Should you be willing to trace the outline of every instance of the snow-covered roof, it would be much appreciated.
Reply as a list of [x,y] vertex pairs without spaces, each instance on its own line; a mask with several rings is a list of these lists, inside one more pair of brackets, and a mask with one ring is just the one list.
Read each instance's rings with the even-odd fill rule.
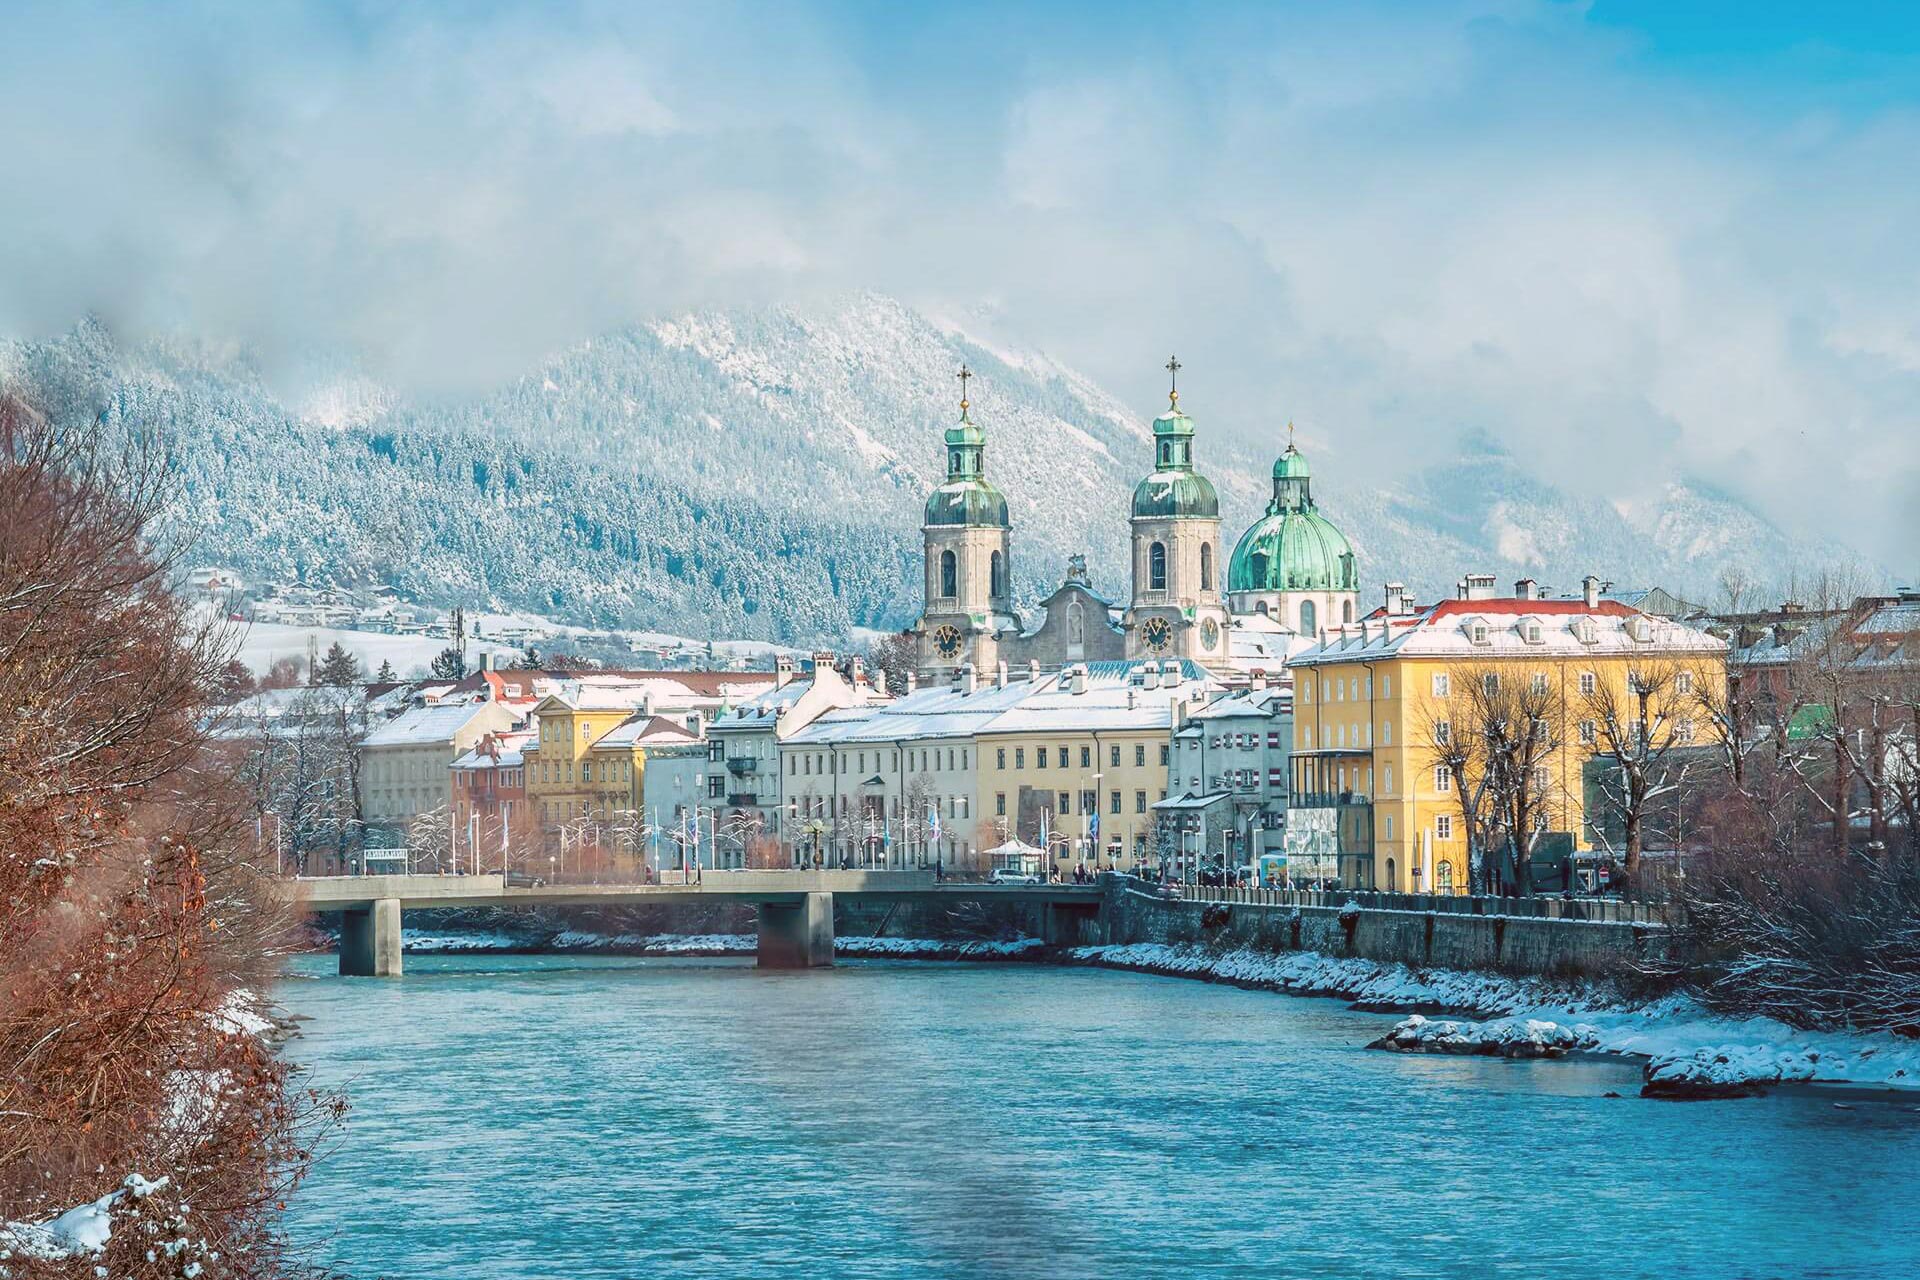
[[698,742],[700,737],[683,726],[659,716],[642,716],[629,719],[598,739],[593,745],[593,750],[628,748],[636,746],[679,745]]
[[1226,694],[1213,700],[1189,716],[1194,721],[1216,720],[1234,718],[1266,718],[1290,708],[1291,698],[1285,691],[1273,686],[1264,690],[1242,689]]
[[1447,658],[1472,661],[1511,658],[1561,658],[1653,653],[1721,654],[1727,650],[1725,642],[1686,625],[1642,613],[1616,601],[1602,600],[1590,607],[1582,601],[1494,598],[1446,600],[1408,615],[1391,616],[1343,627],[1292,658],[1291,665],[1304,666],[1405,657]]
[[488,703],[456,703],[410,709],[375,730],[362,740],[361,745],[367,747],[448,745],[476,717],[488,711]]
[[535,738],[533,730],[502,733],[490,735],[497,750],[497,755],[483,752],[481,748],[485,741],[464,753],[454,761],[451,767],[456,770],[473,770],[495,768],[516,768],[524,765],[524,750]]

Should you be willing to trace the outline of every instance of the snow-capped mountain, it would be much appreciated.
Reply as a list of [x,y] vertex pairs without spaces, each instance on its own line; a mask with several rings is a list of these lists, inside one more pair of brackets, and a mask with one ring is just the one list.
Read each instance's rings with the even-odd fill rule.
[[[1017,595],[1030,604],[1057,583],[1069,552],[1086,551],[1098,589],[1123,599],[1127,498],[1148,463],[1148,407],[1124,406],[1081,375],[1046,358],[983,342],[886,298],[864,295],[814,307],[710,312],[656,321],[584,343],[477,399],[409,399],[344,368],[299,396],[276,397],[242,354],[160,343],[129,350],[92,322],[54,343],[0,347],[0,378],[21,384],[62,417],[159,429],[172,444],[183,485],[180,527],[197,539],[193,557],[267,580],[391,584],[419,600],[532,611],[575,622],[805,643],[908,622],[918,609],[921,503],[943,474],[941,431],[957,415],[956,367],[971,364],[973,416],[988,432],[988,468],[1011,500]],[[1676,481],[1659,500],[1630,507],[1567,492],[1526,472],[1485,442],[1469,440],[1456,460],[1391,488],[1372,483],[1353,458],[1316,458],[1316,497],[1356,544],[1364,583],[1397,579],[1431,594],[1470,570],[1519,572],[1568,587],[1589,570],[1621,582],[1702,591],[1726,559],[1778,564],[1789,539],[1745,507]],[[1199,460],[1220,490],[1229,539],[1261,511],[1277,440],[1238,438],[1200,416]]]

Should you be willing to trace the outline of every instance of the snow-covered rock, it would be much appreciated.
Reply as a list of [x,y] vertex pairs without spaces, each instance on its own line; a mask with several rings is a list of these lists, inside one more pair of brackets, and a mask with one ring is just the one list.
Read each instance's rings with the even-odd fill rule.
[[1425,1052],[1522,1058],[1555,1058],[1576,1050],[1593,1048],[1597,1039],[1591,1027],[1583,1025],[1570,1027],[1551,1021],[1532,1018],[1507,1018],[1482,1023],[1431,1019],[1419,1014],[1410,1016],[1368,1047],[1400,1052]]

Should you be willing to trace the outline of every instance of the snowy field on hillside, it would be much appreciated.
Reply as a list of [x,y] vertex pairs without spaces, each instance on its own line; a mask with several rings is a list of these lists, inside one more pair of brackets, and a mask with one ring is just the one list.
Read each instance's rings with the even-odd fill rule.
[[[434,657],[449,646],[445,637],[399,635],[385,633],[255,622],[246,626],[237,657],[257,676],[266,674],[275,662],[290,657],[305,663],[311,642],[322,656],[336,642],[355,655],[370,676],[385,662],[390,662],[397,676],[404,678],[425,674]],[[505,658],[516,658],[522,651],[519,646],[469,639],[466,652],[469,663],[475,663],[482,652],[494,652]]]

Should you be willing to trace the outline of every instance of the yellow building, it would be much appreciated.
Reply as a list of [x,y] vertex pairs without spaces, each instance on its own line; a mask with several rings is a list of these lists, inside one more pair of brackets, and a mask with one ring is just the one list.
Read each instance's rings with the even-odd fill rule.
[[1490,576],[1472,576],[1462,583],[1459,597],[1416,609],[1392,586],[1386,608],[1295,656],[1294,746],[1289,846],[1337,845],[1339,880],[1348,887],[1404,892],[1467,892],[1469,881],[1468,840],[1462,798],[1489,795],[1481,765],[1488,722],[1519,718],[1536,722],[1532,736],[1503,758],[1524,761],[1524,783],[1505,790],[1529,814],[1528,828],[1568,834],[1575,848],[1588,848],[1582,765],[1607,749],[1610,735],[1631,736],[1638,716],[1634,680],[1647,687],[1649,741],[1680,744],[1706,740],[1703,698],[1724,685],[1724,643],[1702,632],[1601,598],[1592,578],[1580,598],[1545,600],[1524,580],[1513,597],[1494,598]]
[[1154,822],[1153,805],[1166,798],[1171,733],[1185,713],[1220,691],[1220,685],[1196,662],[1170,660],[1158,663],[1097,662],[1067,669],[1037,685],[1034,692],[983,726],[976,735],[978,799],[976,809],[999,841],[1015,836],[1037,845],[1043,822],[1053,845],[1054,863],[1064,874],[1080,862],[1131,869],[1142,859]]
[[696,735],[673,722],[621,704],[619,699],[587,697],[575,700],[553,694],[536,705],[537,736],[525,750],[527,804],[543,830],[551,831],[582,820],[612,823],[623,814],[635,814],[641,809],[647,748],[662,745],[683,746],[698,740]]

